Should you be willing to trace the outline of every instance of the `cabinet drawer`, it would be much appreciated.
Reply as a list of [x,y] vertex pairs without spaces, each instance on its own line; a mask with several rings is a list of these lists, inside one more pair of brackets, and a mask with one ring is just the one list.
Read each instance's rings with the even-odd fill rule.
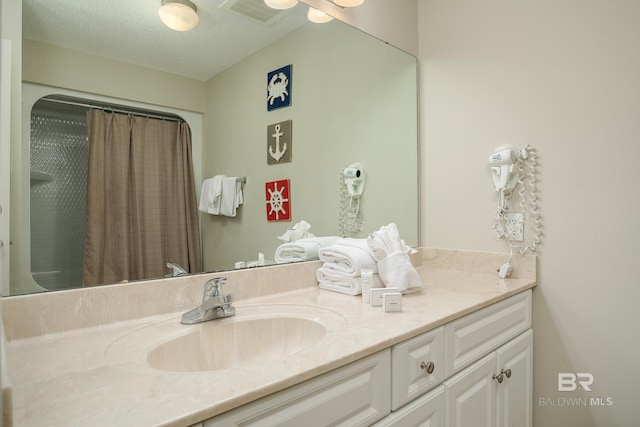
[[418,426],[441,427],[445,427],[445,390],[444,386],[440,385],[426,394],[417,398],[397,411],[393,412],[382,420],[373,425],[373,427],[395,427]]
[[451,322],[445,326],[445,346],[446,376],[448,377],[458,372],[522,332],[530,328],[531,324],[531,290],[516,295]]
[[393,346],[391,351],[392,363],[392,376],[391,409],[395,410],[439,384],[445,379],[444,348],[444,326],[433,330]]
[[205,421],[204,427],[224,426],[263,427],[271,426],[292,427],[322,427],[327,425],[348,427],[367,426],[387,415],[390,411],[390,350],[387,349],[358,361],[250,403]]

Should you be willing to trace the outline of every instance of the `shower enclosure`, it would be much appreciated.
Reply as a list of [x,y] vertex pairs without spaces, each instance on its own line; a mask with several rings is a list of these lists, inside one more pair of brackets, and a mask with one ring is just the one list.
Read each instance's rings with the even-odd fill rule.
[[31,270],[34,280],[48,291],[82,286],[83,252],[85,225],[86,185],[88,152],[86,112],[87,108],[70,105],[62,105],[42,98],[34,106],[31,113],[30,167],[31,180],[30,189]]
[[89,157],[87,112],[93,108],[170,121],[184,121],[174,114],[117,105],[109,105],[94,101],[59,95],[50,95],[36,101],[31,111],[30,125],[30,270],[35,283],[48,290],[57,290],[82,287],[85,243],[85,226],[87,211],[87,177]]

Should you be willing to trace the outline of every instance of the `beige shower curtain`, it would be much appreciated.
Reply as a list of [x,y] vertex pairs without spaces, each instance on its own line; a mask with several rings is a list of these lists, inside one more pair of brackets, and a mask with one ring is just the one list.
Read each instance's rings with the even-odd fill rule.
[[170,271],[166,266],[169,261],[177,263],[189,272],[199,272],[202,268],[197,208],[193,173],[190,131],[186,123],[153,119],[92,110],[88,114],[89,152],[83,283],[88,286],[163,276]]

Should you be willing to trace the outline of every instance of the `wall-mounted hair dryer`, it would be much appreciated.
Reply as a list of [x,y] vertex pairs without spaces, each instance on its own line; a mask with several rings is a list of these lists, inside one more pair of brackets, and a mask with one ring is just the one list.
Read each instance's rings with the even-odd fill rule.
[[492,177],[497,191],[502,190],[509,191],[514,189],[517,183],[518,175],[516,168],[516,164],[518,160],[518,154],[512,146],[508,145],[504,145],[497,148],[489,157],[489,162],[491,167]]
[[362,196],[365,186],[365,174],[363,169],[360,163],[355,163],[346,167],[343,171],[343,176],[345,180],[345,184],[349,195],[354,198],[358,198]]
[[[536,150],[528,144],[521,150],[517,150],[510,145],[501,145],[489,157],[489,163],[495,188],[498,193],[498,201],[495,216],[497,220],[493,227],[498,237],[506,240],[509,247],[509,259],[498,270],[499,277],[503,279],[510,277],[513,269],[511,262],[514,251],[517,247],[522,255],[528,251],[535,252],[537,245],[541,242],[542,230],[542,223],[537,203],[538,197],[536,187],[536,172],[537,161]],[[524,242],[525,232],[534,232],[530,244],[524,243],[520,245],[514,242]],[[514,192],[519,201],[513,210],[509,203]]]

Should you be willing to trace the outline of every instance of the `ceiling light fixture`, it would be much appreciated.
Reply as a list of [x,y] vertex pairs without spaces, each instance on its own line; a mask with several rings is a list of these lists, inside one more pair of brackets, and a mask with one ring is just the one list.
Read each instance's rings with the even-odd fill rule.
[[161,6],[158,13],[163,23],[168,27],[176,31],[189,31],[196,27],[199,21],[196,5],[187,0],[162,0]]
[[330,21],[334,18],[329,15],[321,11],[311,7],[310,6],[307,15],[308,19],[312,22],[317,23],[325,23]]
[[293,7],[297,5],[298,1],[299,0],[264,0],[264,3],[271,8],[281,10],[288,9]]
[[346,7],[355,7],[360,5],[364,3],[364,0],[332,0],[332,2],[339,6]]

